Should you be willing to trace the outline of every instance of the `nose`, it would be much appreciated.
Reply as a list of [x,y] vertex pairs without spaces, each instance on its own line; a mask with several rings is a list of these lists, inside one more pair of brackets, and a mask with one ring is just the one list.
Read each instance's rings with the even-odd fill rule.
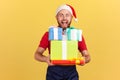
[[63,19],[66,19],[66,15],[63,15]]

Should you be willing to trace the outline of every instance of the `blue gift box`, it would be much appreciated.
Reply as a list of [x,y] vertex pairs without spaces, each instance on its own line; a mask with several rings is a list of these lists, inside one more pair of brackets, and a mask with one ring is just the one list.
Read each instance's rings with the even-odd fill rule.
[[56,27],[53,27],[49,28],[49,40],[62,40],[62,28]]

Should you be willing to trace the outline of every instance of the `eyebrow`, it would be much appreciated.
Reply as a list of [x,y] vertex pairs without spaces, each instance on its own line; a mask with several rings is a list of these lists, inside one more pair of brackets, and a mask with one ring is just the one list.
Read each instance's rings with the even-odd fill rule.
[[62,12],[58,13],[59,14],[72,14],[70,13],[60,13]]

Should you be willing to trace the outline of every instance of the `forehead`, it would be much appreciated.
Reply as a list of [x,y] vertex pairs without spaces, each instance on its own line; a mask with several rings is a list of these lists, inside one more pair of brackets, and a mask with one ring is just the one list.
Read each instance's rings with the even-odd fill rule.
[[58,14],[71,14],[70,11],[66,10],[67,9],[63,9],[59,11]]

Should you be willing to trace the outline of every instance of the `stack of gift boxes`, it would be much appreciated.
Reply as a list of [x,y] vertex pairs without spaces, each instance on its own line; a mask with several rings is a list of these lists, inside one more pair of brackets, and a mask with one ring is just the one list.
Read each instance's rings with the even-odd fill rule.
[[82,30],[71,27],[66,29],[64,32],[64,36],[63,33],[63,29],[59,27],[51,27],[49,28],[49,32],[50,48],[50,55],[51,63],[56,64],[65,64],[69,65],[74,64],[82,64],[83,62],[83,58],[78,58],[78,41],[82,41]]

